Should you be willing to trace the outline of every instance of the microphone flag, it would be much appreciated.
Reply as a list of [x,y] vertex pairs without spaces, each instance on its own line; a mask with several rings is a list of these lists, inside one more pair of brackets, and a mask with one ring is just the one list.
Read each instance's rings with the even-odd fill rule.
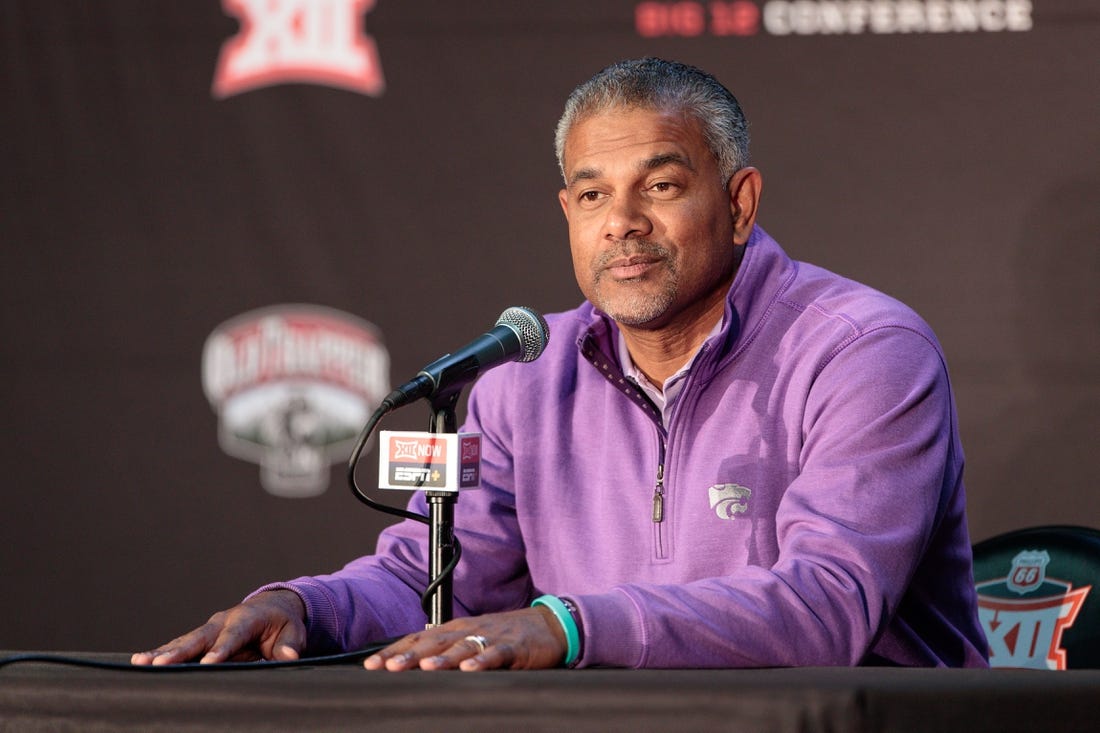
[[392,431],[384,430],[379,432],[379,489],[415,490],[422,489],[456,492],[480,487],[481,433],[436,433],[417,431]]

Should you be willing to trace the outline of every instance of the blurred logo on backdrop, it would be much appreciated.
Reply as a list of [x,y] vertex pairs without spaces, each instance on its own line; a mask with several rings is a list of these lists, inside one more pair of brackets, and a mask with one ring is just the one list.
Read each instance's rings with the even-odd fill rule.
[[375,41],[365,32],[364,15],[375,6],[375,0],[221,0],[224,12],[240,19],[240,32],[224,43],[218,61],[212,87],[212,95],[219,99],[263,87],[286,83],[305,83],[335,87],[373,96],[382,95],[385,85]]
[[205,342],[202,358],[202,384],[206,395],[219,418],[218,440],[223,450],[232,456],[259,464],[261,484],[271,494],[286,497],[309,497],[323,493],[328,488],[332,464],[347,460],[357,436],[373,410],[389,392],[389,357],[376,326],[338,310],[317,306],[287,304],[246,312],[216,327]]

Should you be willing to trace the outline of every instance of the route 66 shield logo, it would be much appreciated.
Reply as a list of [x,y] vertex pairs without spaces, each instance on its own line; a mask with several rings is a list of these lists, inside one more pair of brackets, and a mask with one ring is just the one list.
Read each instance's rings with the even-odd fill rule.
[[1041,551],[1025,550],[1016,555],[1012,562],[1012,567],[1006,580],[1009,589],[1021,595],[1027,594],[1042,585],[1045,579],[1045,570],[1050,561],[1050,556],[1045,550]]

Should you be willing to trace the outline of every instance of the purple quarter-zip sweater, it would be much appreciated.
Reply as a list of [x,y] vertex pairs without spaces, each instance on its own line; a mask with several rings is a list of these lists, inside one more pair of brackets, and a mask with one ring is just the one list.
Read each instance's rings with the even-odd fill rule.
[[[483,432],[482,489],[461,494],[454,517],[464,553],[454,581],[456,616],[519,608],[544,592],[568,597],[579,610],[584,639],[580,666],[665,667],[736,667],[873,664],[986,666],[986,644],[977,616],[956,415],[943,354],[930,328],[913,311],[886,295],[808,264],[792,261],[762,229],[755,228],[728,296],[723,328],[703,345],[663,425],[658,413],[622,373],[616,354],[617,326],[587,302],[573,311],[549,316],[551,342],[537,362],[504,365],[486,374],[472,389],[465,430]],[[428,530],[408,520],[382,532],[376,554],[354,560],[338,572],[264,587],[295,589],[306,603],[310,653],[357,648],[377,639],[424,628],[419,596],[426,583]],[[423,497],[416,494],[410,506],[425,513]]]

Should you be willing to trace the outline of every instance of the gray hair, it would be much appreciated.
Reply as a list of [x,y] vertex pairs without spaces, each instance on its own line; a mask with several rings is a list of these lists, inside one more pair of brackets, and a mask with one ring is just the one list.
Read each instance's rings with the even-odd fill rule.
[[575,89],[566,101],[564,112],[556,128],[555,145],[558,164],[564,178],[564,150],[566,139],[574,125],[590,116],[618,107],[684,112],[695,118],[701,125],[706,143],[718,162],[723,185],[749,161],[749,141],[748,126],[738,101],[715,77],[693,66],[654,58],[618,62],[604,69]]

